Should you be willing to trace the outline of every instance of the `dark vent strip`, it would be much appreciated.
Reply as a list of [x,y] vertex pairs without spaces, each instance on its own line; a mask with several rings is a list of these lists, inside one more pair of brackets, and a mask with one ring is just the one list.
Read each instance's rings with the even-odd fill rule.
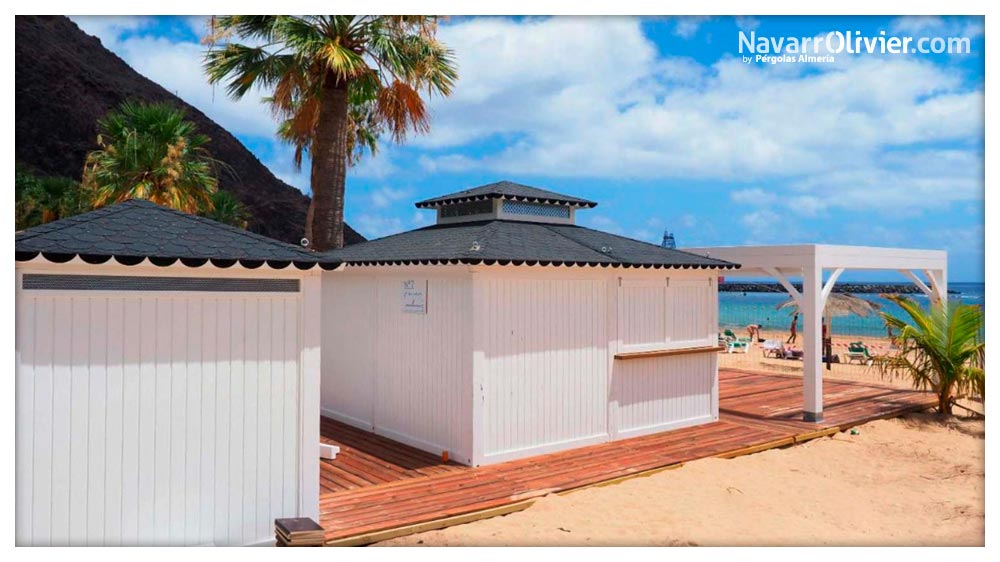
[[298,293],[300,289],[300,281],[296,279],[201,278],[185,277],[104,276],[89,275],[24,274],[22,288],[28,290],[122,291],[216,292],[290,293]]

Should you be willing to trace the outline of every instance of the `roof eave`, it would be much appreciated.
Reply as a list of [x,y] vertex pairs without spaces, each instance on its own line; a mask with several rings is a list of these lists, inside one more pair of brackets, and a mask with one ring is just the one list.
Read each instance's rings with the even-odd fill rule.
[[161,267],[167,267],[179,262],[186,267],[197,268],[209,263],[215,267],[225,269],[237,264],[247,269],[257,269],[265,265],[272,269],[279,270],[293,266],[297,269],[305,271],[318,267],[328,271],[333,270],[343,264],[342,260],[301,260],[199,257],[182,257],[112,254],[100,254],[45,252],[26,250],[15,250],[15,262],[26,262],[34,260],[40,256],[51,263],[66,263],[76,258],[90,265],[98,265],[107,263],[112,260],[121,265],[134,266],[146,262]]

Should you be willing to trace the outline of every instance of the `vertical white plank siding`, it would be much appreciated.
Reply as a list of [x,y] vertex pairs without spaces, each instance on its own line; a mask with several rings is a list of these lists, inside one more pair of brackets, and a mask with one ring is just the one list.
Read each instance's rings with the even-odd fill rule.
[[[23,480],[17,482],[15,493],[15,540],[22,544],[30,535],[32,516],[31,498],[33,487],[33,451],[34,447],[33,412],[31,408],[16,409],[15,420],[16,427],[20,429],[15,435],[15,457],[29,459],[21,475]],[[34,340],[36,317],[35,310],[24,310],[20,302],[20,289],[21,275],[16,275],[16,310],[15,346],[17,353],[16,361],[20,364],[23,360],[27,363],[26,378],[34,380],[36,374]],[[34,404],[34,386],[19,379],[15,381],[16,403]]]
[[[378,278],[375,310],[377,315],[376,378],[374,409],[374,431],[433,452],[449,451],[451,457],[468,460],[472,453],[465,447],[471,408],[466,390],[471,379],[471,335],[465,322],[467,306],[471,306],[471,283],[467,277],[427,279],[427,313],[423,314],[402,312],[401,291],[403,278]],[[425,278],[415,278],[421,283]]]
[[669,336],[669,330],[667,318],[667,287],[664,279],[620,279],[618,321],[618,326],[622,345],[627,348],[640,349],[662,346]]
[[326,414],[334,415],[343,421],[368,430],[372,429],[373,395],[375,380],[375,362],[377,341],[375,303],[376,287],[373,276],[355,276],[335,272],[323,274],[322,355],[322,408]]
[[[317,387],[319,370],[318,315],[308,336],[303,330],[303,296],[295,293],[165,293],[19,290],[17,299],[16,446],[17,509],[16,540],[18,545],[151,545],[246,544],[270,540],[273,519],[315,512],[318,490],[306,498],[305,479],[318,477],[305,460],[315,463],[318,434],[318,389],[303,390],[301,380],[310,376]],[[313,308],[319,309],[317,275]],[[312,363],[312,374],[306,373],[305,361]],[[315,401],[310,412],[303,403]]]
[[668,291],[670,307],[670,323],[672,335],[672,345],[679,346],[712,345],[716,339],[717,326],[712,323],[716,306],[714,297],[715,289],[711,279],[671,279]]
[[612,413],[616,439],[632,437],[717,420],[717,409],[714,401],[715,391],[715,355],[711,353],[691,354],[616,361],[612,375],[612,402],[614,406]]
[[[429,275],[419,270],[398,268],[390,274],[376,276],[369,273],[336,272],[323,274],[323,351],[322,412],[326,415],[436,454],[447,450],[451,459],[471,463],[472,451],[471,425],[472,335],[469,324],[471,305],[471,275],[462,271],[446,275]],[[401,294],[404,278],[427,284],[427,314],[403,312]]]
[[475,280],[482,285],[476,307],[477,330],[483,331],[482,414],[483,463],[489,463],[606,440],[607,382],[606,281],[602,279],[484,277]]

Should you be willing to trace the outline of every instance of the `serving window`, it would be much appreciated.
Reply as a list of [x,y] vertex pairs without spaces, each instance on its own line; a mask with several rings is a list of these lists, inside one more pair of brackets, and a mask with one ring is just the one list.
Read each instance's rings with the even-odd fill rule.
[[620,279],[618,297],[618,330],[621,352],[629,352],[667,350],[711,346],[716,344],[715,319],[717,315],[713,279],[680,279],[667,277],[656,279]]

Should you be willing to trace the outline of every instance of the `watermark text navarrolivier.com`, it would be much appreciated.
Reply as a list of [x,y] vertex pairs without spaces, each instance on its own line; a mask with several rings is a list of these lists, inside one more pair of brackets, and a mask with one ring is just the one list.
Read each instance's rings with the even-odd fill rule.
[[786,37],[758,36],[754,30],[748,33],[739,31],[739,51],[745,63],[758,62],[833,62],[837,54],[886,54],[890,55],[905,54],[970,54],[971,42],[968,37],[918,37],[887,35],[885,31],[880,31],[878,35],[864,35],[859,32],[832,31],[825,34],[811,37]]

